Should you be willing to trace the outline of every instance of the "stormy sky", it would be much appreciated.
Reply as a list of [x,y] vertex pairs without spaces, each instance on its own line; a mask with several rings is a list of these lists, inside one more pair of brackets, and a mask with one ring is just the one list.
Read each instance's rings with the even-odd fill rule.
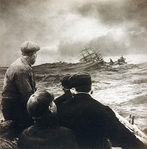
[[112,56],[118,55],[147,53],[147,0],[0,0],[0,66],[8,66],[20,56],[20,47],[23,42],[29,40],[37,43],[41,46],[41,50],[38,53],[37,64],[55,62],[59,61],[76,62],[80,57],[80,52],[82,49],[90,47],[101,52],[103,56]]

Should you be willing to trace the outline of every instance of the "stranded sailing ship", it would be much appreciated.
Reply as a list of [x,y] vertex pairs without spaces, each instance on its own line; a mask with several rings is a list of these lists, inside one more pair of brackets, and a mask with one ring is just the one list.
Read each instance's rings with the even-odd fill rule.
[[125,60],[127,59],[122,56],[120,58],[119,57],[117,61],[113,61],[110,57],[110,62],[106,62],[104,61],[101,53],[100,52],[99,50],[98,52],[93,49],[89,48],[86,48],[82,50],[81,53],[82,57],[79,61],[82,63],[96,63],[100,65],[108,64],[109,65],[120,65],[127,64]]
[[99,51],[97,52],[93,49],[89,48],[85,48],[87,49],[84,49],[81,51],[82,57],[80,60],[81,63],[86,63],[89,62],[87,63],[91,62],[104,63],[104,61],[100,52]]

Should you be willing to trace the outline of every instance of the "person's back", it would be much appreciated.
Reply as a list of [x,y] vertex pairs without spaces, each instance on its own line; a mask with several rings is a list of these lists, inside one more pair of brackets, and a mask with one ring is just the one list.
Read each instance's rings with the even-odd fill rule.
[[106,131],[103,129],[107,128],[103,125],[106,123],[104,123],[106,115],[105,112],[109,112],[109,108],[105,107],[90,97],[90,95],[81,93],[74,96],[74,98],[66,102],[61,105],[60,106],[58,111],[59,115],[58,114],[59,122],[62,126],[67,127],[73,130],[77,138],[78,145],[83,148],[92,148],[99,147],[99,148],[103,147],[107,148],[108,147],[107,140],[107,136],[104,132]]
[[37,91],[36,93],[31,96],[28,102],[27,107],[28,111],[33,118],[34,120],[34,125],[33,125],[28,128],[24,130],[19,139],[18,144],[18,148],[20,149],[25,148],[23,149],[30,148],[37,148],[41,149],[52,148],[50,149],[56,148],[60,149],[61,148],[77,148],[77,144],[76,139],[74,134],[70,129],[59,126],[56,117],[55,112],[56,114],[56,107],[53,101],[53,96],[46,91]]
[[27,148],[47,149],[51,149],[58,148],[56,149],[65,148],[77,148],[76,138],[71,130],[63,127],[61,127],[57,125],[58,126],[50,126],[46,128],[40,128],[37,126],[32,126],[25,130],[22,134],[18,144],[18,147],[22,149],[22,148],[27,149]]
[[36,59],[36,52],[40,50],[40,48],[36,43],[29,41],[22,43],[21,48],[22,56],[13,63],[10,66],[7,70],[5,74],[3,86],[2,95],[2,103],[1,101],[2,109],[3,116],[6,122],[12,120],[16,125],[17,128],[19,126],[25,128],[29,126],[32,124],[32,120],[29,116],[26,109],[26,104],[30,96],[36,91],[35,82],[31,66],[35,63]]
[[111,142],[113,146],[127,148],[142,148],[144,147],[142,143],[127,129],[122,125],[116,117],[113,111],[107,106],[105,106],[100,103],[91,97],[88,93],[90,91],[91,83],[89,75],[85,74],[81,74],[83,75],[77,75],[73,76],[73,88],[74,86],[78,90],[77,94],[75,94],[73,98],[62,104],[60,106],[58,110],[58,114],[59,124],[65,127],[69,128],[73,130],[76,136],[78,144],[80,148],[111,148]]

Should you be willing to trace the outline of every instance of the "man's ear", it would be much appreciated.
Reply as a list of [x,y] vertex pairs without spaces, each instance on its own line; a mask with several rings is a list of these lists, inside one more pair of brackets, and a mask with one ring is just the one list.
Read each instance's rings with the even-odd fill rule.
[[50,112],[53,113],[53,111],[50,105],[49,107],[48,107]]
[[75,88],[71,88],[70,90],[72,94],[76,94],[77,93]]
[[50,112],[56,114],[57,112],[57,108],[56,104],[52,101],[52,103],[50,103],[49,107],[48,107]]

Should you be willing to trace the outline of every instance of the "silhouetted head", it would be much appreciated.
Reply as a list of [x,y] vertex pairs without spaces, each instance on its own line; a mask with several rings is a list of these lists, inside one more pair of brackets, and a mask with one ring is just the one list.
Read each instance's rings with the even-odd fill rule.
[[67,89],[71,89],[71,85],[69,79],[69,78],[72,76],[68,74],[68,75],[63,76],[60,80],[61,83],[63,88]]
[[56,106],[53,101],[54,97],[54,96],[47,91],[45,90],[38,90],[40,91],[36,91],[33,95],[32,94],[28,101],[27,106],[28,113],[30,114],[32,118],[37,119],[41,118],[45,116],[50,113],[56,113],[57,111]]
[[34,64],[36,60],[37,54],[36,54],[38,50],[39,52],[40,48],[36,43],[29,41],[24,42],[21,46],[21,51],[23,56],[25,56],[27,61],[32,65]]
[[91,90],[91,83],[92,85],[91,77],[89,73],[81,72],[82,73],[75,74],[71,77],[70,77],[69,81],[70,79],[71,87],[76,89],[76,91],[81,92],[90,92]]

